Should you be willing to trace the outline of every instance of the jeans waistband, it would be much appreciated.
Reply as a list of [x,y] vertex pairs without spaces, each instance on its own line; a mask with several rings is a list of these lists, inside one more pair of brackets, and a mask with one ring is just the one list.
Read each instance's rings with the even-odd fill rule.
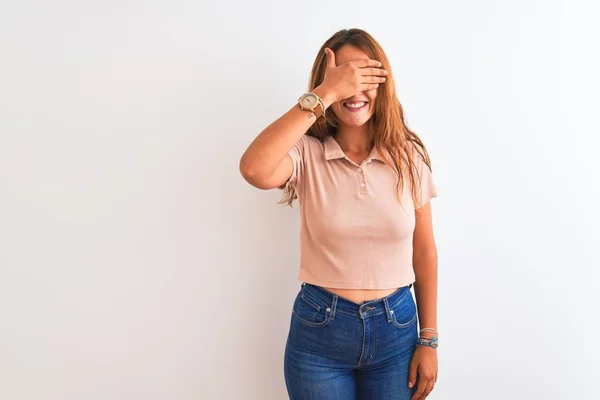
[[412,283],[406,286],[400,287],[392,293],[384,297],[377,299],[365,301],[358,304],[329,291],[320,286],[311,284],[306,282],[302,282],[300,291],[302,295],[308,298],[322,307],[331,309],[331,320],[335,317],[336,312],[352,315],[363,318],[384,313],[390,318],[390,310],[395,308],[398,303],[405,299],[406,295],[411,295],[410,290]]

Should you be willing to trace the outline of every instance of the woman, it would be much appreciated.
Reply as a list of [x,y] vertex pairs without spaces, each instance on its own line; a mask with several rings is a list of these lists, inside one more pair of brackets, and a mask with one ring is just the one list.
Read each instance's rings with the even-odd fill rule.
[[[427,152],[421,140],[405,124],[402,108],[397,98],[388,59],[377,41],[362,29],[338,31],[324,43],[314,63],[310,80],[310,92],[301,96],[292,108],[262,131],[250,145],[240,160],[240,172],[249,183],[260,189],[284,189],[284,201],[291,205],[294,199],[299,199],[301,222],[301,263],[298,278],[302,283],[294,302],[285,352],[284,371],[287,390],[291,399],[370,399],[426,399],[437,380],[437,258],[429,200],[437,196]],[[416,304],[410,291],[413,282]],[[417,315],[421,330],[417,331]]]

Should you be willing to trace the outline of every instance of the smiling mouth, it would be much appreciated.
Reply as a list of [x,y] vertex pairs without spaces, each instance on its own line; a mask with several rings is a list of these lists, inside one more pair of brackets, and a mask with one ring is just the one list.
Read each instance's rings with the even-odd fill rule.
[[351,111],[353,111],[361,109],[365,107],[368,103],[368,101],[354,101],[350,102],[343,102],[342,105],[347,109]]

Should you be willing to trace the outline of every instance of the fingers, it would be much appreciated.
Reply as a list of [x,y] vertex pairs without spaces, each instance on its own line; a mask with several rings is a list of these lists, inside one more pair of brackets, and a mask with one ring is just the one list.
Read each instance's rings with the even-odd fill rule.
[[367,91],[377,89],[379,86],[380,85],[376,83],[374,84],[364,84],[360,85],[359,91]]
[[408,384],[409,388],[412,388],[414,385],[416,381],[417,371],[417,364],[415,363],[411,363],[409,371]]
[[411,398],[411,400],[423,400],[423,395],[424,395],[427,388],[427,381],[423,380],[424,379],[419,379],[416,392],[415,392]]
[[[411,400],[425,400],[430,393],[433,389],[437,378],[437,374],[430,373],[426,370],[422,369],[421,371],[418,371],[418,381],[417,388],[415,392],[411,398]],[[413,368],[412,365],[409,372],[409,387],[413,387],[410,384],[415,382],[413,375]],[[419,366],[414,366],[415,376],[417,371]]]
[[330,49],[329,48],[325,48],[326,57],[327,61],[327,68],[332,68],[336,67],[335,56],[334,52]]
[[386,80],[386,78],[384,77],[368,76],[365,76],[362,78],[362,82],[363,84],[378,83],[384,83]]
[[432,379],[428,380],[423,380],[419,379],[418,387],[417,390],[412,397],[411,400],[425,400],[427,397],[431,392],[433,390],[434,384]]
[[361,60],[355,61],[355,65],[360,68],[371,67],[381,67],[382,63],[376,60],[370,59],[363,59]]
[[361,69],[360,70],[361,75],[366,76],[386,76],[388,75],[388,71],[384,69],[376,68],[370,68],[366,67]]
[[435,384],[433,380],[430,380],[428,383],[427,388],[424,395],[423,399],[425,399],[431,393],[433,389]]

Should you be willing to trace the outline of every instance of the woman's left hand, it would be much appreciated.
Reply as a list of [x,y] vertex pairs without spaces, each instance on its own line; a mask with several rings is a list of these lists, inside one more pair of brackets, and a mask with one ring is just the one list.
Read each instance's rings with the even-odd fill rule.
[[409,377],[408,381],[411,388],[413,387],[417,379],[417,372],[418,374],[418,388],[410,400],[424,400],[430,393],[432,391],[437,379],[438,369],[437,350],[434,348],[422,345],[418,345],[413,354],[410,366]]

